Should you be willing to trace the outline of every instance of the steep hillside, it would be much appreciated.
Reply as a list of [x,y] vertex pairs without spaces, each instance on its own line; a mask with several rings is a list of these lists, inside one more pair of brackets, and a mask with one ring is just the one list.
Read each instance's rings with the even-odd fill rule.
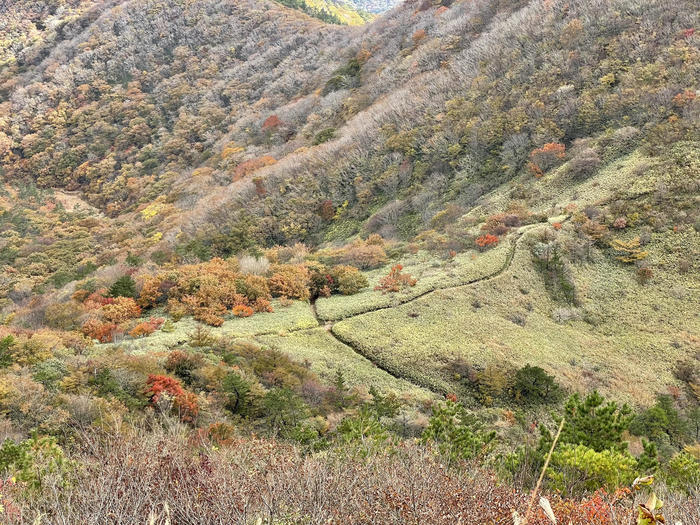
[[[13,38],[3,47],[2,162],[6,184],[2,260],[9,271],[3,282],[7,305],[23,305],[30,295],[86,276],[108,263],[123,262],[128,253],[160,263],[231,255],[276,244],[342,242],[372,233],[444,252],[469,248],[468,228],[493,214],[517,208],[524,214],[555,215],[602,205],[604,213],[588,218],[606,228],[605,212],[624,217],[631,235],[646,228],[654,232],[694,230],[698,218],[694,210],[698,59],[695,10],[683,1],[670,10],[665,2],[573,2],[476,1],[439,4],[410,2],[362,29],[326,25],[274,3],[257,1],[173,3],[137,0],[111,3],[81,2],[37,6],[29,1],[13,4],[4,20]],[[559,177],[570,187],[595,177],[635,150],[648,181],[648,192],[596,192],[562,201],[562,192],[549,196],[546,172],[568,160]],[[679,259],[693,261],[693,253],[680,246]],[[66,230],[52,239],[57,222]]]
[[[494,506],[478,510],[479,520],[510,524],[512,510],[522,512],[562,417],[567,418],[544,483],[563,522],[590,523],[591,508],[605,509],[599,523],[629,525],[634,496],[624,490],[639,475],[657,472],[673,505],[670,516],[687,522],[700,485],[700,182],[700,15],[693,0],[410,0],[406,1],[254,0],[18,0],[0,9],[0,430],[15,440],[0,447],[0,477],[21,479],[17,489],[0,484],[0,505],[21,509],[17,523],[38,512],[67,523],[113,512],[112,492],[136,497],[138,485],[153,483],[152,500],[126,503],[113,515],[134,524],[151,508],[154,523],[167,522],[175,501],[187,502],[173,523],[264,520],[297,524],[306,512],[350,523],[419,521],[421,503],[407,501],[406,487],[429,471],[450,486],[474,482],[478,499],[461,491],[428,501],[422,523],[455,523],[486,497]],[[317,483],[323,469],[359,474],[336,480],[348,501],[334,509],[291,495],[305,483]],[[239,503],[197,521],[196,498],[222,505],[229,478],[235,462],[245,466],[246,488],[231,496]],[[134,480],[108,480],[102,475],[126,458],[146,456],[151,446],[172,454],[150,471],[130,466]],[[309,469],[295,479],[282,467],[266,471],[260,449],[283,464]],[[356,510],[357,500],[379,492],[370,518]],[[51,474],[49,482],[22,466],[43,463]],[[497,478],[513,487],[493,494],[482,488]],[[161,463],[183,465],[168,478]],[[397,477],[382,481],[375,474],[387,468]],[[107,480],[94,495],[87,489],[97,479]]]

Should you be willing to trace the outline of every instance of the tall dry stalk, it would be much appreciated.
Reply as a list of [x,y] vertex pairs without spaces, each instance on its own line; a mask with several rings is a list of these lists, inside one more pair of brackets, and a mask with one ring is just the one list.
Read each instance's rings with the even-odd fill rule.
[[521,525],[526,525],[530,519],[533,507],[542,482],[552,456],[554,449],[559,438],[565,422],[565,418],[562,418],[556,434],[554,438],[536,485],[532,493],[525,515],[524,519],[521,523]]

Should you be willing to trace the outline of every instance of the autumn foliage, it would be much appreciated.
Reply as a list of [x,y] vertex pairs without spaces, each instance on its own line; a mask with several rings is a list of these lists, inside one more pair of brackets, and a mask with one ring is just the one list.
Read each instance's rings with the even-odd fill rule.
[[272,275],[269,280],[270,289],[273,295],[278,296],[282,296],[293,299],[305,300],[309,299],[310,295],[309,289],[310,283],[310,275],[308,270],[304,265],[283,264],[279,265],[274,265],[272,269]]
[[235,306],[232,310],[233,315],[237,317],[249,317],[253,315],[254,311],[251,307],[241,304]]
[[116,297],[109,303],[102,306],[101,311],[102,317],[106,320],[113,323],[121,323],[125,321],[139,317],[141,314],[141,309],[133,298],[127,297]]
[[134,338],[143,337],[147,336],[153,333],[157,330],[160,329],[164,322],[164,318],[155,318],[151,317],[148,321],[142,322],[136,325],[128,332],[129,336]]
[[489,234],[485,234],[480,236],[475,239],[475,243],[478,247],[482,249],[494,246],[499,242],[499,237],[495,235]]
[[[262,275],[243,273],[236,257],[226,260],[216,258],[204,263],[186,265],[145,278],[138,301],[144,309],[164,304],[169,314],[176,319],[191,314],[195,319],[212,326],[221,326],[228,312],[237,317],[248,317],[257,312],[273,312],[271,297],[309,301],[313,293],[317,297],[316,282],[312,282],[311,266],[315,268],[314,275],[318,272],[318,266],[311,262],[292,264],[274,264],[264,270]],[[355,293],[368,284],[363,276],[355,267],[339,265],[322,271],[327,277],[328,291],[347,295]]]
[[152,405],[158,405],[165,394],[173,399],[173,404],[172,408],[179,416],[182,421],[187,422],[193,422],[199,411],[195,395],[184,390],[178,380],[168,376],[151,374],[148,377],[146,384],[146,393]]
[[547,171],[561,162],[566,157],[566,149],[564,145],[559,143],[554,142],[546,144],[540,148],[535,149],[530,153],[528,166],[532,174],[539,178]]
[[279,127],[283,124],[282,120],[276,115],[271,115],[264,121],[261,127],[262,131],[270,131],[275,129]]
[[237,181],[242,179],[261,168],[272,165],[277,163],[277,160],[273,157],[269,155],[265,155],[265,156],[245,161],[238,165],[234,170],[234,176],[233,180]]
[[95,318],[88,319],[82,326],[81,330],[83,334],[102,343],[108,343],[113,341],[114,335],[118,327],[115,323],[105,322]]
[[375,288],[375,290],[385,292],[397,292],[406,288],[415,286],[418,281],[409,274],[402,273],[403,267],[401,264],[396,264],[391,269],[388,275],[382,278],[379,283]]
[[[166,302],[169,313],[177,317],[192,315],[196,319],[213,326],[220,326],[227,311],[239,306],[252,307],[259,300],[269,300],[271,296],[265,278],[253,275],[242,275],[238,270],[238,262],[234,259],[226,261],[217,257],[205,263],[184,265],[174,271],[161,273],[145,280],[138,302],[145,307],[151,307]],[[257,307],[267,311],[269,304],[260,302]]]

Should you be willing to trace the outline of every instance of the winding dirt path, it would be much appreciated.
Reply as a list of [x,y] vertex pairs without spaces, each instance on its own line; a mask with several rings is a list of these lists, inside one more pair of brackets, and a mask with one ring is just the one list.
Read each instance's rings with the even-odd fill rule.
[[[426,389],[443,396],[448,392],[437,389],[434,385],[422,384],[411,378],[407,377],[391,367],[378,362],[364,352],[352,341],[346,339],[334,332],[334,326],[339,322],[355,318],[359,316],[408,304],[438,291],[460,288],[491,280],[499,276],[509,269],[514,259],[518,243],[525,233],[536,228],[539,224],[521,229],[511,241],[511,245],[503,265],[497,270],[487,275],[454,285],[444,286],[439,286],[395,304],[370,308],[362,312],[347,316],[338,320],[330,321],[320,318],[318,314],[315,300],[311,301],[310,306],[313,314],[319,326],[324,327],[331,337],[343,345],[370,361],[375,366],[397,379],[407,381],[418,387]],[[306,328],[294,331],[307,331],[317,328]]]

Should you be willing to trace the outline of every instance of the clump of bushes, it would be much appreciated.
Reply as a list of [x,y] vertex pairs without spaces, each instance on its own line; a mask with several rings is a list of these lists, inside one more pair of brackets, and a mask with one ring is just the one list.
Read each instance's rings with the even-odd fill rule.
[[377,234],[372,234],[364,240],[360,239],[354,241],[340,248],[319,250],[316,255],[317,260],[329,265],[340,264],[353,266],[362,270],[373,269],[383,266],[387,262],[386,244],[383,238]]
[[[247,317],[257,312],[272,312],[271,298],[276,296],[286,301],[293,299],[306,301],[321,295],[329,295],[333,293],[354,294],[367,285],[366,279],[354,266],[338,265],[329,268],[315,262],[276,262],[270,265],[260,263],[261,259],[244,258],[244,274],[235,258],[226,260],[215,258],[205,263],[186,265],[145,278],[137,303],[145,309],[165,304],[169,314],[176,320],[185,315],[191,315],[196,319],[212,326],[220,326],[224,321],[224,317],[228,312],[238,317]],[[276,261],[281,259],[292,260],[295,254],[277,250],[269,255]],[[108,301],[124,303],[127,299],[122,297]],[[258,274],[264,267],[269,267],[264,273]],[[107,316],[106,320],[117,322]]]
[[417,279],[413,278],[410,274],[403,273],[403,266],[400,264],[396,264],[391,269],[388,275],[380,279],[379,285],[375,286],[375,290],[383,292],[381,293],[394,292],[398,292],[406,288],[412,287],[416,285]]
[[571,269],[564,258],[560,244],[555,230],[546,230],[532,246],[532,254],[535,265],[544,278],[546,288],[553,298],[571,304],[576,304],[578,300],[576,293],[576,287]]
[[184,422],[194,423],[199,411],[196,395],[183,389],[179,381],[168,376],[151,374],[147,379],[145,392],[148,397],[151,404],[164,412],[172,411],[176,413],[180,419]]
[[597,170],[601,163],[601,161],[595,149],[587,147],[577,153],[568,163],[568,169],[573,178],[580,180],[588,178]]
[[535,177],[541,177],[545,172],[562,163],[566,155],[566,149],[564,145],[559,143],[547,143],[540,148],[534,149],[530,154],[528,168]]

